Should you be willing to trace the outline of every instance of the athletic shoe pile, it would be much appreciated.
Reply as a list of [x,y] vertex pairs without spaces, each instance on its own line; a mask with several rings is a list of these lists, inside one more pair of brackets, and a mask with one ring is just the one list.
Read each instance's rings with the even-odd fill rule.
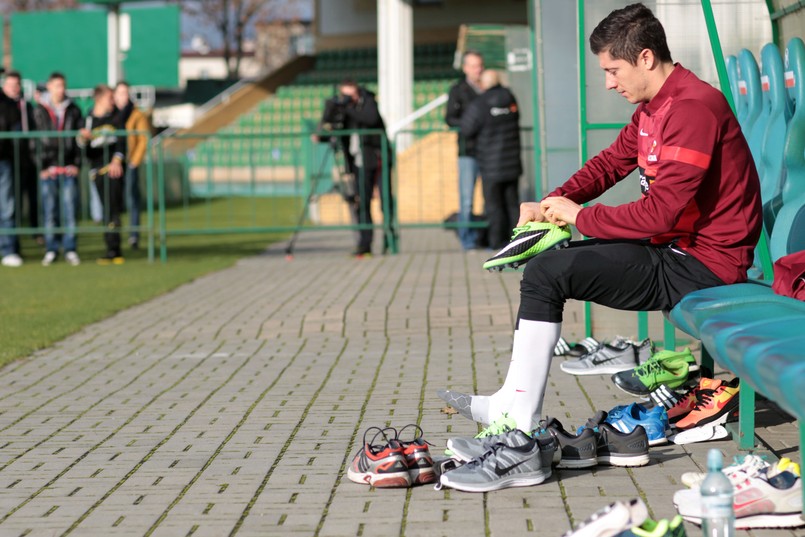
[[524,264],[533,257],[547,250],[561,248],[567,246],[572,235],[569,226],[560,227],[546,222],[528,222],[523,226],[514,228],[511,242],[486,261],[483,265],[483,269],[501,271],[507,266],[515,269]]
[[[435,473],[433,467],[433,461],[429,452],[428,443],[422,437],[423,433],[420,427],[414,424],[403,427],[399,432],[391,427],[384,428],[370,427],[364,432],[363,445],[353,459],[347,471],[347,477],[354,482],[380,488],[409,487],[413,485],[435,482]],[[400,439],[400,434],[411,426],[414,432],[412,440],[406,441]],[[370,441],[366,440],[370,433],[374,433]],[[378,443],[378,437],[382,437],[382,443]]]
[[[747,475],[753,476],[758,474],[761,471],[771,466],[763,457],[753,454],[749,454],[741,458],[736,457],[735,462],[731,465],[722,469],[722,471],[730,480],[734,484],[745,479]],[[680,481],[687,487],[691,489],[695,489],[699,488],[706,477],[708,473],[692,472],[687,472],[682,474]],[[787,458],[782,458],[778,464],[779,468],[785,471],[793,462]]]
[[602,423],[608,423],[621,432],[630,433],[640,426],[646,431],[649,446],[658,445],[667,443],[667,433],[669,429],[668,415],[664,408],[659,406],[648,408],[635,402],[628,405],[620,405],[615,407],[608,412],[600,411],[593,417],[589,419],[585,427],[594,429]]
[[595,417],[588,420],[588,424],[575,435],[566,431],[558,420],[548,417],[540,423],[539,435],[548,433],[556,439],[561,457],[556,467],[577,469],[601,465],[626,467],[643,466],[650,462],[648,451],[649,443],[645,429],[639,425],[628,433],[622,432],[603,420],[601,416],[607,414],[599,412]]
[[634,499],[627,502],[618,501],[596,512],[580,524],[575,530],[565,533],[562,537],[687,537],[682,523],[682,518],[678,516],[671,520],[660,520],[656,521],[649,519],[646,505],[639,499]]
[[641,342],[635,342],[619,336],[610,343],[600,344],[595,350],[582,356],[577,360],[569,360],[560,364],[560,368],[563,372],[574,375],[589,375],[612,374],[632,369],[649,360],[653,352],[653,344],[649,338]]
[[487,492],[512,487],[532,486],[540,484],[552,475],[551,465],[556,445],[550,437],[540,439],[516,429],[483,439],[472,438],[452,439],[449,445],[451,450],[457,455],[469,460],[463,465],[442,474],[436,488],[448,487],[467,492]]
[[[795,528],[805,526],[805,521],[800,516],[803,508],[802,497],[802,482],[799,466],[784,459],[774,465],[768,466],[752,463],[742,469],[728,473],[734,492],[735,529],[770,528]],[[674,504],[682,518],[696,524],[701,524],[702,517],[700,491],[696,488],[677,491],[673,497]]]
[[728,420],[737,418],[739,403],[739,381],[738,377],[729,382],[718,379],[702,378],[697,386],[690,391],[674,406],[668,410],[669,418],[678,432],[669,439],[673,442],[680,445],[713,440],[724,438],[728,436],[728,432],[723,426]]
[[449,457],[453,457],[465,462],[482,454],[488,450],[488,448],[481,451],[469,457],[462,457],[456,454],[452,448],[453,444],[458,441],[462,442],[466,444],[469,440],[474,440],[473,444],[479,444],[484,445],[489,442],[489,448],[496,442],[494,437],[513,431],[517,428],[516,422],[505,413],[501,417],[470,439],[464,438],[449,439],[447,443],[447,448],[444,454]]
[[683,386],[688,380],[690,372],[695,367],[695,359],[688,348],[681,352],[665,350],[652,355],[650,359],[643,364],[633,369],[613,374],[612,379],[616,386],[629,394],[637,396],[646,396],[663,385],[672,389]]

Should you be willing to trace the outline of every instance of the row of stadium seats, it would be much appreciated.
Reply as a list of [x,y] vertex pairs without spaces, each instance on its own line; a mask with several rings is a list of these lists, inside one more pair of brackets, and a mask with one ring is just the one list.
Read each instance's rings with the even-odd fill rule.
[[[805,302],[773,293],[768,282],[754,282],[718,287],[688,294],[670,313],[669,318],[680,329],[702,341],[704,353],[741,378],[740,436],[744,448],[750,447],[754,437],[754,390],[758,391],[800,420],[800,446],[805,445],[805,392],[802,381],[805,376]],[[794,38],[787,44],[784,61],[775,45],[769,44],[762,48],[760,68],[751,52],[743,50],[735,57],[728,58],[728,72],[736,103],[736,113],[753,155],[761,180],[761,193],[764,209],[764,232],[769,238],[769,250],[772,261],[789,254],[805,250],[805,45],[800,38]]]

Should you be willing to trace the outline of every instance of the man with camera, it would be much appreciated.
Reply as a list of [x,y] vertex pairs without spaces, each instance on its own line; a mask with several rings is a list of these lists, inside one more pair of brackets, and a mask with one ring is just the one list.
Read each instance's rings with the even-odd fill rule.
[[[385,195],[389,198],[381,203],[385,219],[393,222],[393,211],[394,203],[390,186],[390,178],[392,163],[392,152],[389,144],[384,154],[381,134],[361,134],[355,133],[337,137],[345,158],[346,172],[352,176],[352,194],[345,196],[357,213],[357,223],[364,225],[372,225],[371,204],[375,186],[378,187],[381,201]],[[327,100],[318,130],[353,130],[362,129],[385,130],[384,121],[380,115],[374,94],[350,79],[345,79],[338,86],[338,94]],[[370,256],[374,230],[369,228],[359,230],[357,247],[353,253],[355,257]],[[389,176],[384,178],[382,173],[383,159],[387,159],[388,163]],[[384,238],[383,254],[389,246]]]

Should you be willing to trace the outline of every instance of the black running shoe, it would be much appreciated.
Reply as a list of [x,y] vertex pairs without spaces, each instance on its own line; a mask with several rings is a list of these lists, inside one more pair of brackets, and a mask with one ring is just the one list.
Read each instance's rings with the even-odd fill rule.
[[622,433],[607,423],[600,423],[594,431],[597,438],[597,456],[599,464],[624,467],[644,466],[650,462],[648,451],[649,443],[645,429],[639,425],[630,433]]
[[557,463],[557,468],[568,468],[575,469],[595,466],[598,462],[596,451],[596,433],[590,429],[585,429],[577,436],[567,432],[559,421],[554,418],[547,417],[540,422],[540,429],[534,433],[535,438],[544,440],[544,435],[550,435],[554,437],[558,444],[556,452],[561,457]]
[[528,222],[524,226],[514,228],[511,242],[504,247],[482,265],[484,269],[501,271],[505,267],[516,268],[524,264],[531,258],[549,249],[566,247],[572,235],[569,226],[560,227],[546,222]]

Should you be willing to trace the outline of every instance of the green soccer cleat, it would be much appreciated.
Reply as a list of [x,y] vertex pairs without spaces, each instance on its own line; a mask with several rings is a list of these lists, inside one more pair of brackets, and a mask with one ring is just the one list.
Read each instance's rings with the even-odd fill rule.
[[524,264],[533,257],[549,249],[559,249],[567,246],[571,237],[571,232],[569,226],[560,227],[550,223],[542,222],[528,222],[523,226],[514,228],[511,242],[483,264],[483,269],[501,271],[506,267],[516,268]]
[[672,389],[682,386],[689,379],[689,364],[684,357],[663,359],[651,359],[640,366],[630,370],[617,373],[611,377],[617,387],[632,395],[639,396],[647,395],[662,385]]

